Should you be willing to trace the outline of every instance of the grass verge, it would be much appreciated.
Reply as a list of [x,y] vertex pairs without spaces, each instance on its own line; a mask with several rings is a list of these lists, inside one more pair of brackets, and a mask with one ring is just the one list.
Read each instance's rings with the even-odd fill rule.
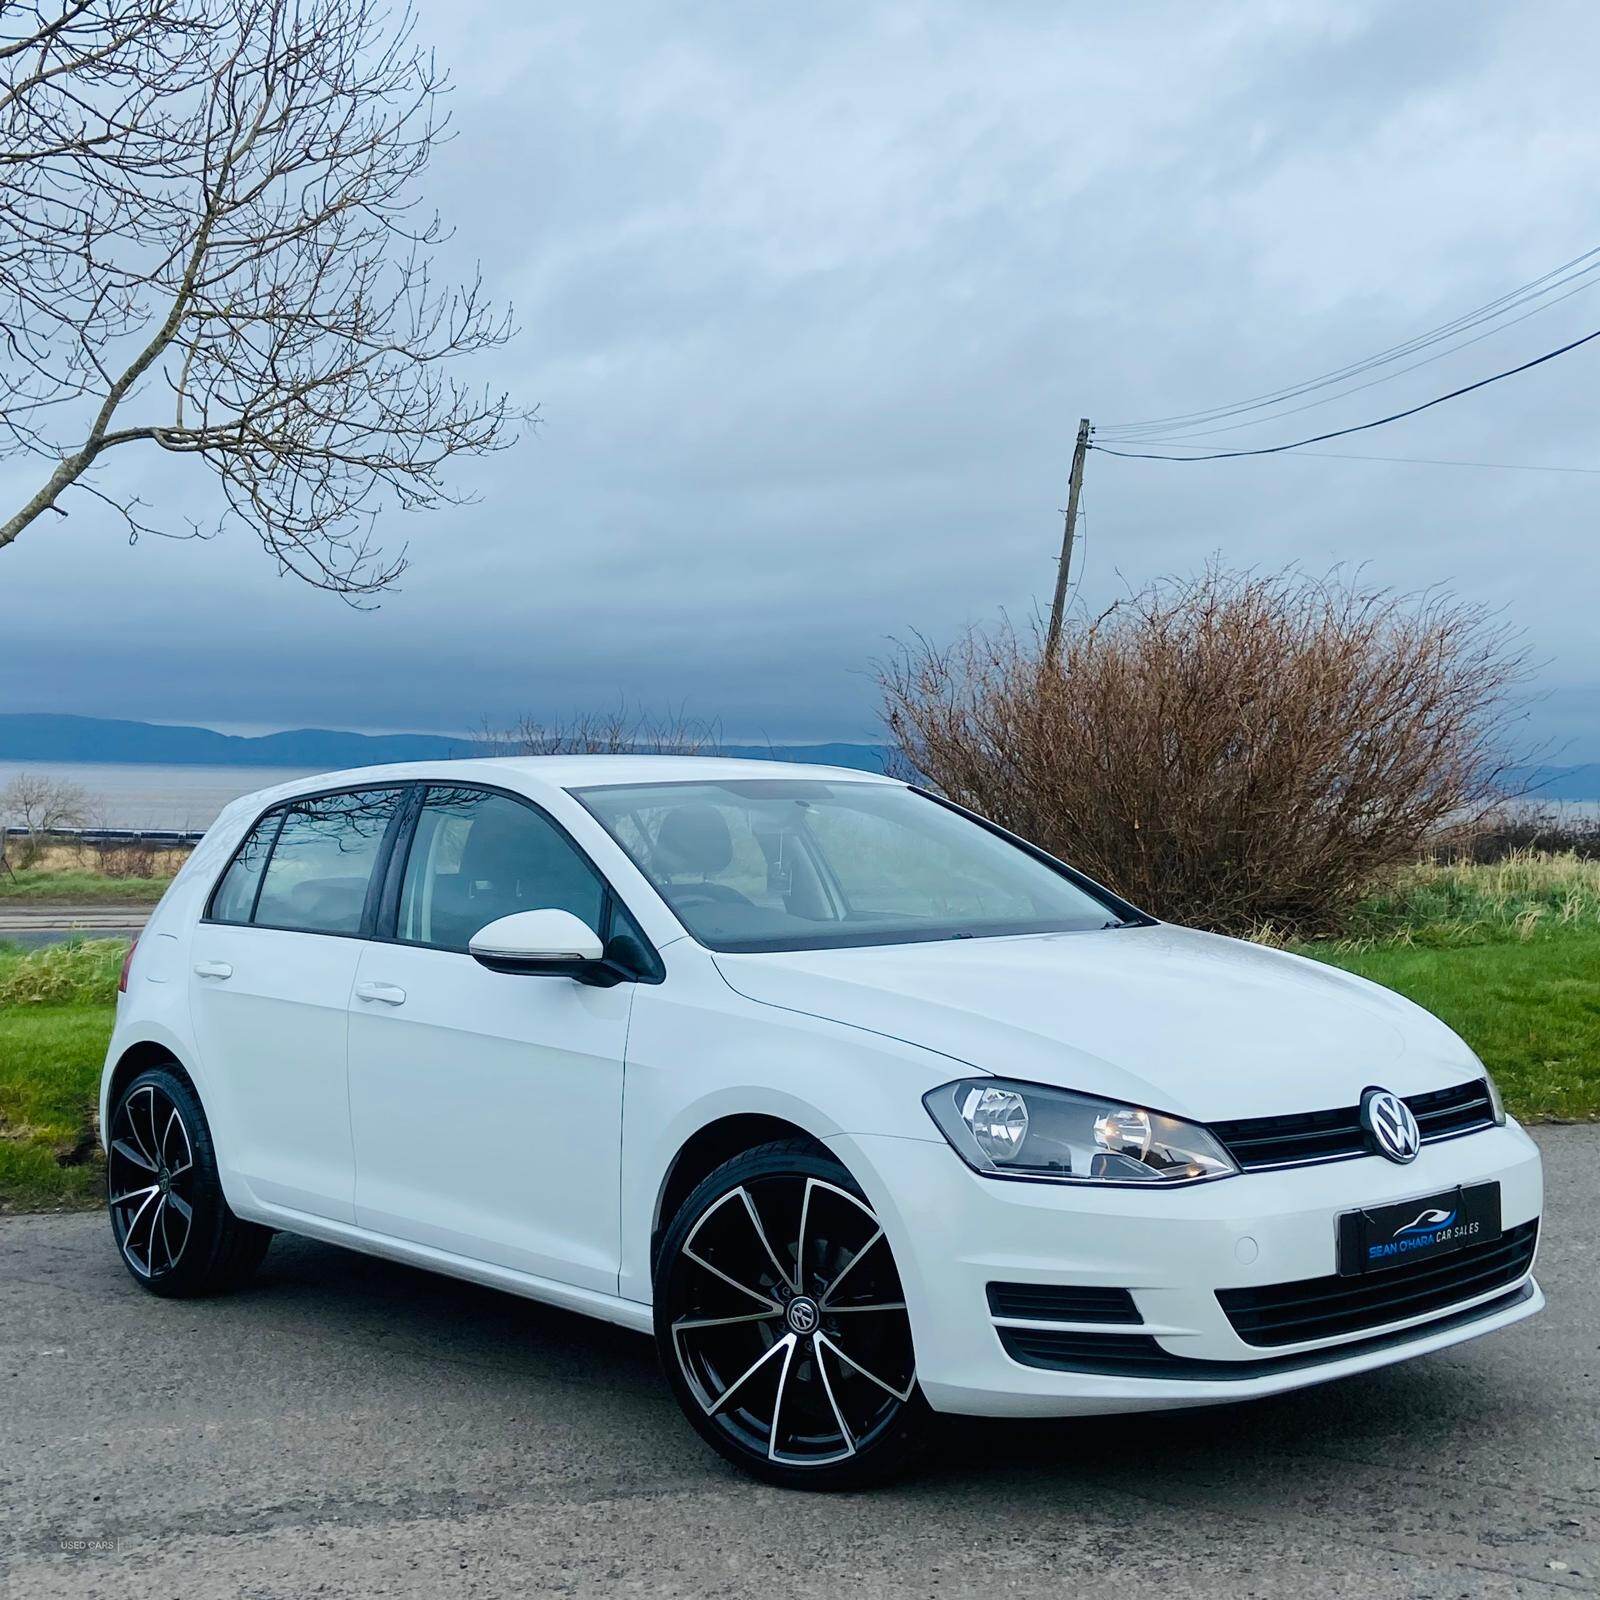
[[1600,931],[1600,860],[1584,859],[1572,853],[1521,853],[1490,864],[1420,862],[1397,875],[1388,885],[1359,902],[1334,948],[1344,950],[1394,944],[1446,948],[1533,940],[1549,933]]
[[0,1211],[98,1204],[103,1192],[104,1170],[97,1134],[97,1101],[100,1073],[114,1018],[115,991],[125,940],[73,941],[27,952],[12,946],[0,946]]
[[1600,1119],[1600,930],[1554,930],[1529,939],[1443,946],[1392,943],[1363,947],[1303,947],[1303,952],[1395,989],[1440,1017],[1470,1044],[1493,1074],[1511,1111],[1521,1119]]
[[120,905],[124,904],[155,905],[172,881],[172,876],[131,877],[115,878],[84,869],[57,870],[53,869],[19,868],[12,873],[0,873],[0,903],[41,904],[55,903]]
[[16,840],[12,840],[10,871],[0,871],[0,903],[155,904],[189,855],[186,848],[155,848],[136,843],[101,849],[60,841],[50,841],[27,856]]
[[1522,1118],[1600,1119],[1600,862],[1573,854],[1521,852],[1494,863],[1417,863],[1357,906],[1343,938],[1294,946],[1304,953],[1393,988],[1436,1014],[1468,1042],[1493,1073],[1512,1112]]
[[26,1210],[98,1203],[103,1192],[104,1168],[97,1140],[97,1098],[100,1074],[114,1009],[106,1003],[15,1007],[0,1011],[0,1210]]

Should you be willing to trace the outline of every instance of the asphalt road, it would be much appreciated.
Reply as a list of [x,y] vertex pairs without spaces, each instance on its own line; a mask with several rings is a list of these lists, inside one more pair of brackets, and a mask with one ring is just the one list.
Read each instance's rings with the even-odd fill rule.
[[[229,1299],[172,1304],[144,1296],[122,1271],[99,1215],[0,1220],[0,1578],[16,1596],[424,1596],[548,1592],[579,1596],[984,1596],[1473,1597],[1600,1591],[1600,1129],[1544,1129],[1550,1196],[1539,1273],[1552,1302],[1544,1315],[1505,1333],[1378,1374],[1249,1406],[1094,1422],[952,1427],[917,1478],[876,1494],[829,1498],[752,1486],[711,1456],[678,1418],[646,1339],[516,1299],[316,1245],[278,1239],[257,1285]],[[102,1540],[115,1548],[62,1551],[61,1540]]]
[[153,910],[153,906],[85,905],[41,905],[18,901],[0,902],[0,943],[16,943],[28,947],[37,947],[74,938],[97,939],[132,936],[142,929]]

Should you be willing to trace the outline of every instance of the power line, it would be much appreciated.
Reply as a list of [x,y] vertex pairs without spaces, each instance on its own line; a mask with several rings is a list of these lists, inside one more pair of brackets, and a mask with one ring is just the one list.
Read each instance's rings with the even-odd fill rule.
[[1105,433],[1147,432],[1214,420],[1267,406],[1362,373],[1391,360],[1395,361],[1523,303],[1599,268],[1599,261],[1568,277],[1561,276],[1600,254],[1598,245],[1533,280],[1481,306],[1377,354],[1293,385],[1245,400],[1190,413],[1105,425]]
[[1411,416],[1551,361],[1600,337],[1600,328],[1545,354],[1417,405],[1368,422],[1277,445],[1216,452],[1188,456],[1121,450],[1091,442],[1089,448],[1110,455],[1133,459],[1150,459],[1174,461],[1204,461],[1280,453],[1377,428]]
[[[1559,287],[1600,267],[1600,261],[1567,278],[1561,275],[1600,254],[1599,245],[1498,298],[1375,355],[1280,390],[1206,410],[1137,422],[1106,424],[1105,432],[1120,432],[1155,429],[1214,420],[1226,415],[1261,407],[1361,373],[1388,360],[1399,359],[1438,340],[1452,335],[1549,291],[1545,286]],[[1550,279],[1561,280],[1551,286]]]
[[[1436,352],[1416,362],[1300,406],[1286,408],[1262,417],[1229,423],[1219,428],[1177,434],[1170,437],[1158,437],[1147,434],[1135,438],[1119,437],[1119,442],[1176,445],[1185,439],[1210,437],[1244,428],[1255,427],[1338,401],[1404,375],[1502,332],[1594,285],[1599,279],[1592,278],[1553,300],[1535,306],[1521,315]],[[1600,271],[1600,263],[1596,263],[1594,270]]]
[[1334,452],[1306,451],[1305,455],[1322,458],[1441,466],[1572,474],[1600,475],[1600,468],[1578,466],[1488,462],[1441,458],[1420,458],[1362,455]]
[[[1566,465],[1490,462],[1451,458],[1421,458],[1306,450],[1300,453],[1303,458],[1334,459],[1369,462],[1425,465],[1570,474],[1600,475],[1600,467],[1589,467]],[[1171,459],[1192,459],[1185,457],[1175,457]]]

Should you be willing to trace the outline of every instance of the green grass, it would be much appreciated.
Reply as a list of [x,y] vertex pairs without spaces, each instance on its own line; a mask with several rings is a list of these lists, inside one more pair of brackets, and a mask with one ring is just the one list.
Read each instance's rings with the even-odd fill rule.
[[1565,854],[1520,853],[1488,865],[1419,863],[1364,900],[1347,920],[1345,937],[1297,945],[1296,950],[1393,988],[1439,1016],[1470,1044],[1496,1078],[1510,1110],[1521,1118],[1600,1119],[1600,863]]
[[106,1003],[67,1005],[11,1006],[0,1011],[0,1210],[23,1210],[98,1203],[103,1192],[104,1170],[95,1135],[99,1077],[112,1024],[113,1008]]
[[131,904],[154,905],[172,881],[172,876],[113,878],[85,869],[56,869],[18,868],[12,873],[0,873],[0,902],[98,904]]
[[100,1072],[113,1023],[116,986],[126,940],[71,941],[26,952],[14,946],[0,946],[0,1211],[98,1203],[103,1191],[103,1164],[95,1133]]
[[0,1016],[12,1007],[93,1004],[114,1004],[121,963],[128,945],[125,939],[73,939],[27,952],[14,945],[0,945]]
[[1581,859],[1572,854],[1537,854],[1523,852],[1488,865],[1420,863],[1403,871],[1389,884],[1360,903],[1346,922],[1341,948],[1386,944],[1411,944],[1437,948],[1529,940],[1554,932],[1600,930],[1600,861]]
[[1510,1110],[1521,1118],[1600,1119],[1600,862],[1565,854],[1520,853],[1487,865],[1418,863],[1361,902],[1347,920],[1345,937],[1293,946],[1299,951],[1393,988],[1439,1016],[1470,1044],[1496,1078]]
[[1365,947],[1305,946],[1301,951],[1394,989],[1438,1015],[1471,1045],[1494,1076],[1511,1111],[1521,1118],[1600,1119],[1600,929],[1555,929],[1527,939],[1484,939],[1476,943],[1437,944],[1392,942]]

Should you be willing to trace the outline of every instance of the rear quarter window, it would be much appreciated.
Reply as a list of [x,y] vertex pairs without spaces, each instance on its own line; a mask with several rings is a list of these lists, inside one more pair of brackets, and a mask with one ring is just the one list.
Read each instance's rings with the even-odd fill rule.
[[247,835],[213,894],[209,914],[210,920],[227,923],[248,923],[251,919],[259,886],[284,810],[280,807],[268,812]]

